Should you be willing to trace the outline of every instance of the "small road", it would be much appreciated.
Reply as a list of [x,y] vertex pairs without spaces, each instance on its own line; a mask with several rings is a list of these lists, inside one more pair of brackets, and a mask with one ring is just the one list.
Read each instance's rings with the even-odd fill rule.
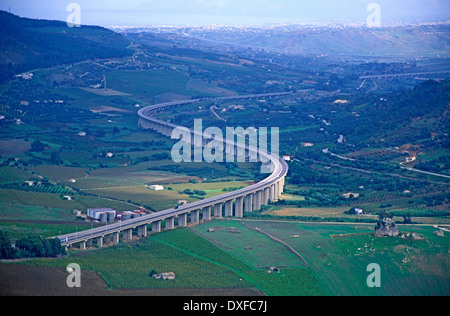
[[405,166],[403,162],[399,164],[400,165],[402,169],[406,169],[406,170],[415,172],[420,173],[426,174],[438,177],[447,178],[445,179],[450,179],[450,176],[442,174],[430,172],[424,171],[417,169]]

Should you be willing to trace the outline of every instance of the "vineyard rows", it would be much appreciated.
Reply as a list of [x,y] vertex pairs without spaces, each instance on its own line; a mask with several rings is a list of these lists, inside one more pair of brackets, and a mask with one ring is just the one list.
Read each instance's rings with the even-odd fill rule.
[[37,184],[31,186],[25,183],[8,183],[6,184],[1,184],[0,189],[8,189],[22,191],[42,193],[48,193],[66,195],[78,195],[80,194],[67,188],[62,187],[58,185],[48,184]]
[[[121,243],[115,246],[72,255],[58,260],[36,259],[27,263],[32,264],[66,267],[70,263],[76,262],[82,269],[95,271],[104,278],[109,287],[130,289],[147,288],[257,288],[269,295],[323,295],[312,269],[304,268],[282,269],[280,273],[269,274],[265,269],[255,269],[242,262],[207,240],[187,229],[177,229],[157,234],[142,240],[135,244]],[[174,280],[159,280],[151,277],[152,271],[157,273],[168,272],[174,272],[176,276]]]

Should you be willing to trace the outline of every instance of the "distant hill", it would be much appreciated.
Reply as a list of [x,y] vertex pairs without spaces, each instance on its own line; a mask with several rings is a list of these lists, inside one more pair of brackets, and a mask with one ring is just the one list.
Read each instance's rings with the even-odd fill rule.
[[86,59],[123,57],[133,54],[127,47],[130,42],[120,35],[104,28],[95,26],[84,26],[71,28],[64,22],[22,18],[0,10],[0,83],[12,78],[16,74],[38,68],[44,68],[58,65],[78,62]]
[[387,57],[435,57],[439,55],[443,57],[450,57],[450,25],[426,25],[422,26],[411,26],[376,28],[361,27],[357,28],[305,27],[276,27],[272,29],[262,28],[251,28],[244,30],[240,29],[210,30],[191,28],[184,31],[192,37],[203,39],[214,42],[219,42],[246,47],[261,48],[272,51],[301,55],[326,56]]

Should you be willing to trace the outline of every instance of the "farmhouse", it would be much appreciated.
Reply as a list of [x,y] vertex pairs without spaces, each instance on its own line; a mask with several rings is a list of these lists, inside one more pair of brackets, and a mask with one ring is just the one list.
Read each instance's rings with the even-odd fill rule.
[[163,272],[165,273],[157,274],[153,274],[152,277],[156,279],[170,280],[174,280],[175,278],[175,273],[173,272]]
[[357,215],[359,215],[363,214],[363,210],[359,208],[355,208],[354,210]]
[[150,185],[149,188],[151,190],[157,191],[161,191],[164,190],[164,186],[160,185]]
[[32,73],[22,73],[24,74],[19,74],[14,77],[19,78],[21,78],[25,80],[29,80],[33,78],[34,74]]

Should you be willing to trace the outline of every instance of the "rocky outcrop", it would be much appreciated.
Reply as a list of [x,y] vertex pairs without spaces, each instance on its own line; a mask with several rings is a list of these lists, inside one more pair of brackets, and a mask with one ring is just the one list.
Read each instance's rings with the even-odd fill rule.
[[382,217],[377,223],[375,227],[375,236],[378,237],[388,236],[393,237],[398,236],[400,232],[397,226],[393,220],[391,218],[387,217]]

